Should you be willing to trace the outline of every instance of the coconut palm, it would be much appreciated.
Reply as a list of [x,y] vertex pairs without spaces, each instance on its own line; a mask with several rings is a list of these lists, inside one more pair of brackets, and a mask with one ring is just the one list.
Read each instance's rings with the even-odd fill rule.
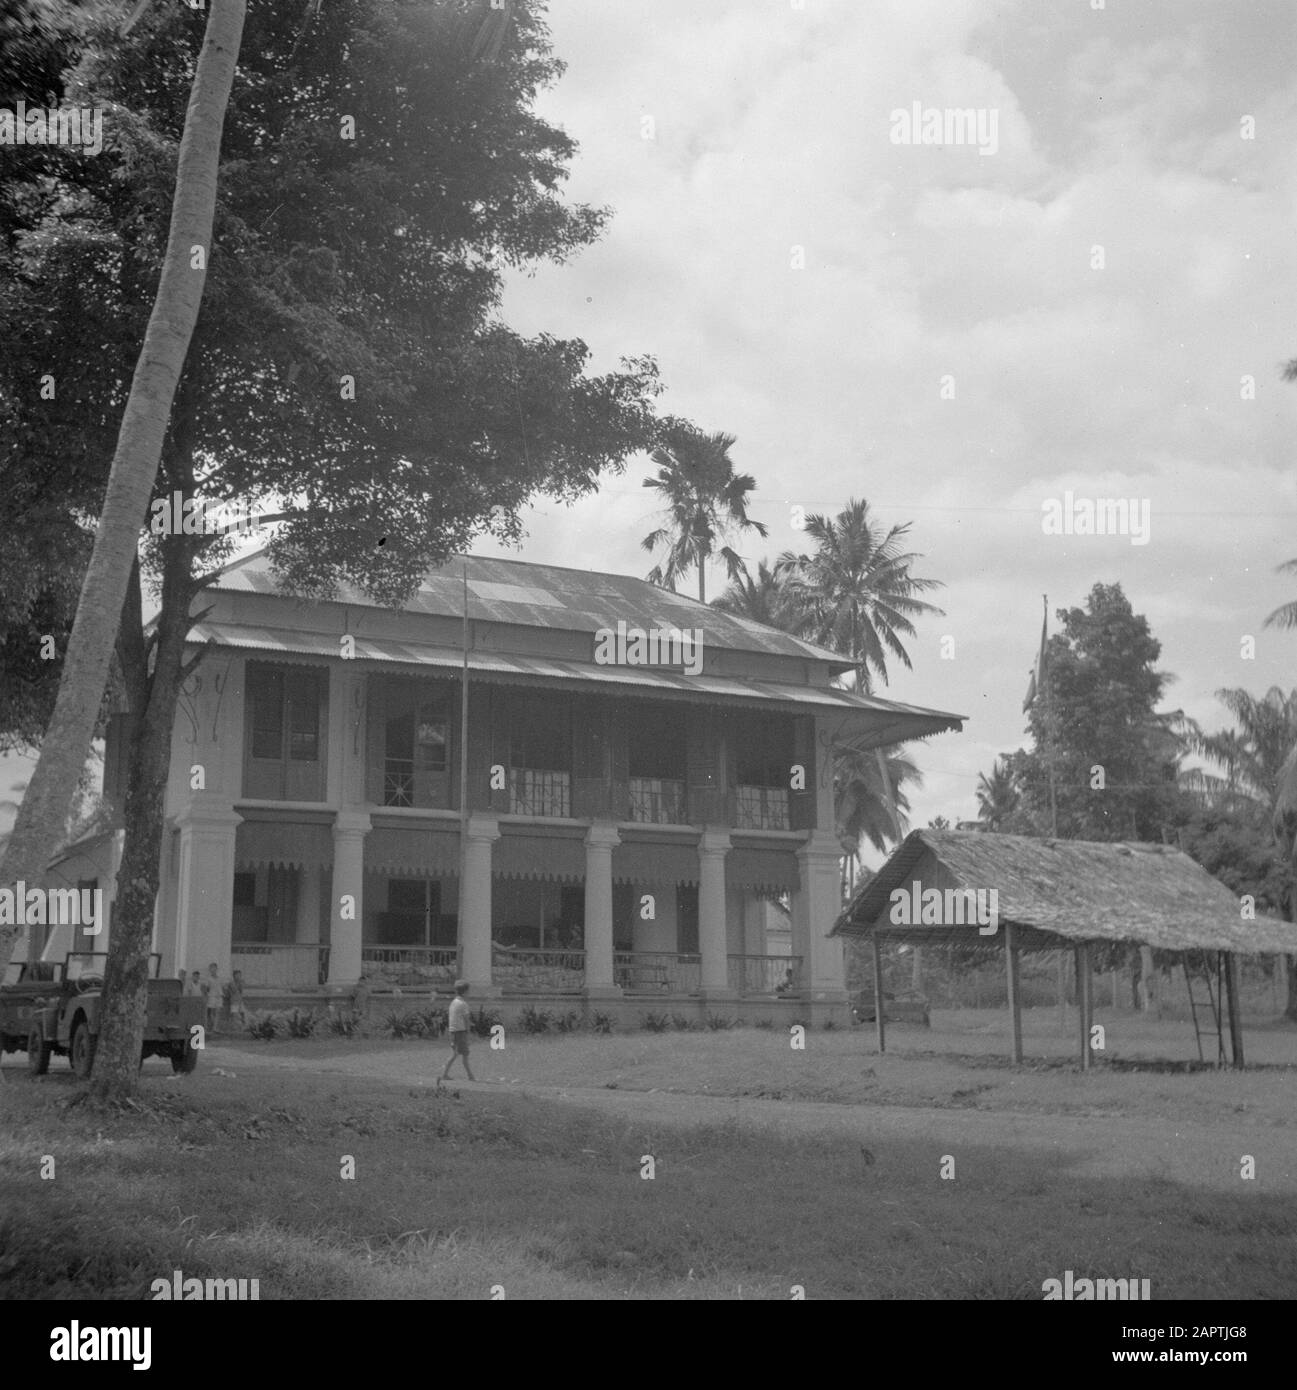
[[1297,689],[1287,693],[1275,685],[1259,699],[1241,688],[1218,689],[1216,695],[1234,717],[1239,728],[1208,735],[1192,727],[1185,736],[1189,750],[1226,769],[1224,777],[1200,768],[1184,773],[1181,780],[1184,786],[1225,811],[1247,803],[1269,814],[1274,809],[1282,772],[1297,742]]
[[686,422],[675,420],[664,428],[661,444],[650,455],[658,470],[657,477],[645,479],[643,486],[657,490],[666,504],[668,523],[645,536],[641,546],[650,553],[666,545],[666,556],[647,575],[650,582],[672,588],[689,568],[697,566],[699,600],[705,602],[706,565],[714,556],[723,560],[731,582],[736,580],[746,571],[743,559],[726,541],[749,530],[764,538],[768,528],[747,516],[748,496],[757,484],[750,474],[736,474],[729,452],[737,440],[726,433],[705,434]]
[[784,571],[777,564],[772,568],[765,559],[758,562],[756,576],[746,571],[731,581],[725,591],[710,605],[721,611],[796,634],[805,624],[807,617],[788,588]]
[[[1264,626],[1274,626],[1283,629],[1297,628],[1297,600],[1282,605],[1270,613],[1265,620]],[[1278,566],[1276,572],[1281,573],[1297,574],[1297,558],[1285,562]]]
[[[1289,860],[1293,885],[1297,886],[1297,745],[1295,745],[1282,766],[1277,780],[1275,798],[1272,813],[1272,828],[1278,845]],[[1297,919],[1297,898],[1290,897],[1290,918]]]
[[840,843],[847,854],[855,854],[866,839],[881,854],[905,837],[910,828],[907,815],[910,805],[904,785],[922,786],[923,778],[915,763],[898,745],[889,749],[864,751],[843,747],[837,748],[835,759],[835,815]]
[[[1286,916],[1297,921],[1297,689],[1286,693],[1276,685],[1259,700],[1243,689],[1223,689],[1216,693],[1234,716],[1240,728],[1213,735],[1197,734],[1191,741],[1192,750],[1227,768],[1225,778],[1198,769],[1182,778],[1202,797],[1225,810],[1250,805],[1268,816],[1278,851],[1288,870]],[[1297,1021],[1297,957],[1287,957],[1288,1000],[1287,1016]]]
[[978,819],[984,822],[991,831],[1000,831],[1018,805],[1019,793],[1009,762],[1002,758],[996,758],[991,775],[980,774],[977,792]]
[[[1297,601],[1293,601],[1276,608],[1265,620],[1265,626],[1274,626],[1284,629],[1297,628]],[[1289,382],[1297,381],[1297,359],[1291,359],[1286,363],[1282,373],[1282,379]],[[1285,562],[1277,567],[1277,573],[1297,574],[1297,558]]]
[[852,499],[834,519],[815,514],[806,517],[805,532],[818,546],[813,554],[784,553],[779,564],[787,571],[789,588],[808,614],[807,636],[851,658],[856,664],[856,688],[868,694],[877,679],[888,684],[887,663],[889,653],[910,670],[912,664],[902,640],[917,635],[911,619],[924,614],[942,615],[942,610],[915,596],[941,586],[940,581],[917,578],[909,572],[918,555],[903,548],[911,523],[892,527],[884,533],[865,500]]

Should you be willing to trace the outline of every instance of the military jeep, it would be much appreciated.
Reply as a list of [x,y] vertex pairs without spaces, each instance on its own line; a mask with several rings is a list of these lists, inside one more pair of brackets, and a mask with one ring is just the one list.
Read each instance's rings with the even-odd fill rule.
[[[0,1044],[6,1052],[26,1046],[30,1071],[38,1076],[47,1073],[52,1054],[69,1055],[73,1071],[81,1079],[89,1078],[99,1037],[106,953],[70,952],[62,962],[35,961],[11,964],[0,988]],[[174,1072],[189,1073],[197,1066],[198,1050],[193,1045],[192,1027],[205,1023],[205,1003],[201,997],[184,997],[179,979],[159,979],[160,956],[155,952],[150,959],[145,1028],[140,1062],[153,1055],[169,1057]]]

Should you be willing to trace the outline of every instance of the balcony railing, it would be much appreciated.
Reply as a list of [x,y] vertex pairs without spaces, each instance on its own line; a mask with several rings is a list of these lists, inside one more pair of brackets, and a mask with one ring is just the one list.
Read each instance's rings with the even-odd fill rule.
[[414,806],[414,763],[412,759],[386,758],[384,768],[383,804],[387,806],[410,807]]
[[509,776],[510,810],[512,814],[542,817],[569,817],[571,813],[571,778],[569,773],[560,771],[512,768]]
[[508,992],[532,992],[579,993],[585,986],[585,952],[581,950],[541,950],[509,947],[492,942],[492,980]]
[[629,782],[630,798],[630,820],[638,822],[660,824],[684,824],[686,820],[685,797],[685,783],[681,780],[632,777]]
[[362,950],[362,975],[373,984],[383,984],[403,987],[440,986],[452,988],[458,972],[458,952],[456,947],[397,946],[364,946]]
[[700,955],[665,952],[620,952],[614,952],[614,980],[627,994],[696,994],[701,988],[701,959]]
[[798,987],[800,981],[802,956],[730,955],[728,959],[728,987],[742,996],[785,994]]
[[231,947],[231,965],[242,972],[244,986],[251,988],[312,988],[328,983],[329,946],[307,943],[262,943],[232,942]]
[[784,787],[742,786],[737,787],[735,827],[741,829],[776,830],[786,830],[790,828],[789,805],[789,792]]

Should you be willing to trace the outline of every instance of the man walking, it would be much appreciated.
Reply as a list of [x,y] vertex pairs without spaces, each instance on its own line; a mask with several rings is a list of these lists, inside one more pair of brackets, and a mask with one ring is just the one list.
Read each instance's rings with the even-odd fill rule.
[[455,997],[450,1005],[448,1015],[448,1032],[453,1050],[440,1079],[446,1080],[456,1057],[462,1057],[465,1071],[470,1082],[475,1080],[469,1066],[469,1021],[470,1011],[466,999],[469,988],[468,982],[459,979],[455,983]]

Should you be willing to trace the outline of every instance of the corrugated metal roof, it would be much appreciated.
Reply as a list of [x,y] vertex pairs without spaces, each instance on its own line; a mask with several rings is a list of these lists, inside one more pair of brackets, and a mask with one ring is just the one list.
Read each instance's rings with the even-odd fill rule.
[[[463,618],[463,566],[467,566],[470,619],[475,620],[590,633],[625,622],[629,628],[703,628],[708,645],[720,648],[806,658],[831,663],[838,672],[852,666],[842,655],[748,619],[727,614],[694,599],[628,576],[476,556],[458,556],[427,574],[402,610],[413,613]],[[211,587],[218,591],[266,594],[280,593],[263,550],[231,563]],[[359,590],[343,584],[330,602],[362,607],[382,607]]]
[[1048,840],[1006,834],[927,830],[913,831],[838,917],[832,934],[882,937],[1003,949],[1003,934],[979,938],[977,925],[897,925],[890,922],[891,892],[910,885],[929,852],[944,873],[923,887],[997,891],[1000,924],[1013,923],[1017,945],[1026,950],[1059,949],[1061,941],[1131,942],[1168,950],[1219,950],[1256,954],[1297,952],[1297,926],[1268,916],[1243,921],[1238,898],[1181,850],[1157,844]]
[[[618,688],[629,694],[751,703],[768,707],[795,707],[799,712],[842,715],[837,740],[867,749],[960,728],[964,717],[828,687],[690,674],[669,668],[587,664],[550,658],[474,651],[469,654],[469,668],[474,674],[507,682],[566,687],[594,684]],[[292,656],[339,657],[338,635],[203,620],[190,628],[189,641]],[[356,661],[444,669],[449,675],[461,668],[463,657],[459,649],[355,636]]]

